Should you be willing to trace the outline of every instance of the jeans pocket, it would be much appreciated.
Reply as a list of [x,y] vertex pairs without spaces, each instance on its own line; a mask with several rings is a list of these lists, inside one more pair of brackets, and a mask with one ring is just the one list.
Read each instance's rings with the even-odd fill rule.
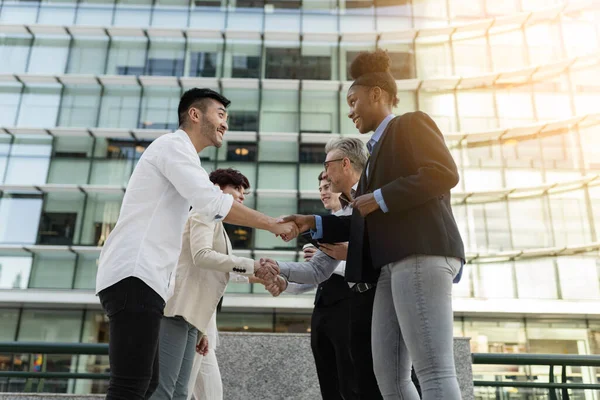
[[127,292],[114,291],[116,292],[102,294],[101,292],[100,296],[101,304],[107,315],[110,318],[114,316],[125,309],[127,302]]

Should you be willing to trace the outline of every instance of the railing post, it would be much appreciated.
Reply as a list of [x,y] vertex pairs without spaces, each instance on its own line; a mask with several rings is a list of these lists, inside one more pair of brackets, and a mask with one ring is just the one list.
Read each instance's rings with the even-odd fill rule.
[[[567,383],[567,373],[566,371],[567,367],[566,365],[562,365],[562,383]],[[570,399],[569,392],[567,388],[563,388],[562,391],[562,399],[564,400],[568,400]]]
[[[550,383],[554,383],[554,365],[550,365],[549,368],[549,381]],[[549,399],[552,400],[558,400],[555,389],[551,388],[549,388]]]

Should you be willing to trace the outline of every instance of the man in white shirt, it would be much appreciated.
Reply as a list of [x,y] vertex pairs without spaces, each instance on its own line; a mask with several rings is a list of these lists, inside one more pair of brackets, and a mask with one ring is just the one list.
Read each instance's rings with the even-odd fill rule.
[[[161,316],[170,293],[169,282],[181,251],[183,231],[190,205],[208,221],[223,220],[229,223],[267,230],[279,236],[288,237],[298,232],[294,226],[278,226],[276,220],[233,201],[233,196],[224,193],[211,182],[207,173],[201,166],[198,154],[202,149],[211,146],[221,147],[227,128],[227,107],[231,102],[218,93],[209,89],[194,88],[184,93],[178,106],[179,130],[156,139],[143,153],[129,181],[117,223],[107,240],[100,255],[96,285],[96,291],[109,318],[109,354],[111,376],[106,399],[149,399],[158,383],[158,344]],[[262,266],[257,262],[252,268],[255,275],[266,280],[274,279],[278,270],[272,266]]]

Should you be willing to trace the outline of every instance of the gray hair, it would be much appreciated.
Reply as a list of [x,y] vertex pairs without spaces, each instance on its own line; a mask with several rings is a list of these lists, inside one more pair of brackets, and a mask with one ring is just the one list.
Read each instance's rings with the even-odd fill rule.
[[360,139],[354,138],[333,138],[325,145],[325,154],[335,150],[339,151],[343,157],[347,157],[351,161],[354,168],[357,172],[362,173],[366,165],[369,155],[365,144]]

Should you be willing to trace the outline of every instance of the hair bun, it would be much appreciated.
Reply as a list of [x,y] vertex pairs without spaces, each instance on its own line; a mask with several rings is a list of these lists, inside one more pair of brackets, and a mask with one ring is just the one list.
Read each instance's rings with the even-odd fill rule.
[[386,72],[390,70],[391,60],[386,50],[378,49],[372,52],[360,52],[351,63],[350,68],[350,77],[355,80],[364,75],[369,73],[382,72]]

